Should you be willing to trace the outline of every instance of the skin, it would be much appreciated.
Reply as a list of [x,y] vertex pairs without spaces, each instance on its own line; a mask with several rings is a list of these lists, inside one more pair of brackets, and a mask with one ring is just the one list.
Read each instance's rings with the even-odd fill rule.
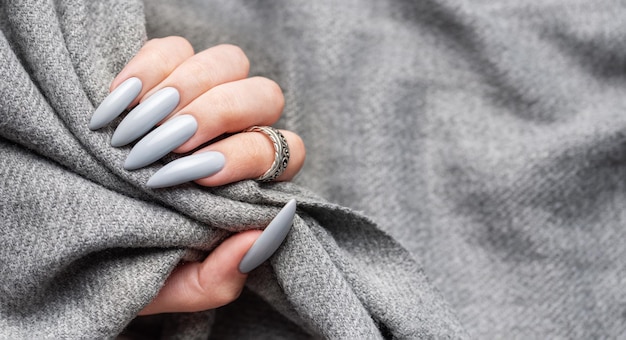
[[[138,77],[143,83],[142,91],[131,107],[141,102],[160,89],[168,86],[177,88],[182,98],[173,113],[162,122],[181,114],[192,114],[198,122],[198,130],[191,139],[174,151],[178,153],[188,152],[217,137],[227,134],[233,134],[194,152],[218,151],[225,155],[226,163],[221,172],[195,181],[202,186],[217,186],[259,177],[269,168],[274,160],[274,148],[268,137],[258,132],[238,133],[253,125],[272,125],[280,118],[284,105],[284,97],[278,83],[263,77],[248,78],[249,60],[239,47],[232,45],[220,45],[195,53],[190,43],[180,36],[149,40],[112,82],[110,89],[112,91],[129,77]],[[247,231],[235,235],[226,240],[203,261],[182,264],[174,270],[154,300],[138,314],[143,315],[171,312],[191,312],[216,308],[234,301],[242,291],[247,275],[238,271],[239,262],[261,233],[260,231]],[[281,130],[289,145],[291,156],[287,169],[276,181],[288,181],[296,175],[303,165],[306,152],[301,138],[293,132]]]

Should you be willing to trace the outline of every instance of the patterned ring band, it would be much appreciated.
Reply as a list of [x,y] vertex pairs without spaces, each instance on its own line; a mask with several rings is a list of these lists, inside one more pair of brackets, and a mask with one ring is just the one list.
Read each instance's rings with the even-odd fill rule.
[[257,181],[266,182],[274,180],[282,174],[287,167],[290,156],[290,154],[286,138],[284,136],[279,130],[269,126],[253,126],[243,131],[244,132],[261,132],[268,136],[272,142],[275,152],[275,158],[272,165],[263,175],[256,179]]

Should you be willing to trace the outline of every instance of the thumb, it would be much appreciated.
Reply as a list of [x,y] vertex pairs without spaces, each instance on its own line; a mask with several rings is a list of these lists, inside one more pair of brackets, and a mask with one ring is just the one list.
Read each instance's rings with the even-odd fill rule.
[[272,255],[284,240],[290,230],[296,209],[296,200],[290,200],[263,232],[256,230],[243,232],[230,237],[221,244],[202,262],[193,262],[182,264],[174,270],[159,293],[151,303],[138,314],[144,315],[168,312],[192,312],[216,308],[234,301],[241,293],[248,273]]
[[216,308],[234,301],[240,294],[244,286],[247,275],[240,272],[238,266],[247,251],[262,232],[257,230],[243,232],[230,237],[221,244],[202,262],[190,262],[181,265],[174,270],[154,300],[138,314],[143,315],[170,312],[190,312],[206,310]]

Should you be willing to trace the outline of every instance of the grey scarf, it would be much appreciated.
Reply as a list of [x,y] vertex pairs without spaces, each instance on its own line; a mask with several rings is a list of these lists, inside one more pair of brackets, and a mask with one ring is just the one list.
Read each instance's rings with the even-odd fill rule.
[[[566,1],[274,1],[153,1],[7,0],[0,3],[0,222],[0,338],[110,338],[119,335],[170,338],[357,338],[465,338],[467,333],[478,338],[613,338],[626,332],[626,253],[625,249],[626,163],[625,140],[626,8],[621,1],[570,2]],[[294,183],[262,184],[246,181],[219,188],[202,188],[192,184],[152,191],[143,184],[164,162],[130,173],[120,167],[129,149],[112,149],[108,143],[115,124],[93,133],[86,127],[94,109],[106,95],[109,83],[147,38],[182,34],[199,50],[224,41],[242,46],[250,58],[253,72],[276,80],[284,89],[287,105],[279,125],[301,134],[307,146],[307,165]],[[202,258],[231,233],[267,223],[288,199],[298,199],[298,213],[288,239],[270,261],[252,273],[242,296],[235,303],[211,312],[135,318],[136,313],[155,295],[177,262]]]

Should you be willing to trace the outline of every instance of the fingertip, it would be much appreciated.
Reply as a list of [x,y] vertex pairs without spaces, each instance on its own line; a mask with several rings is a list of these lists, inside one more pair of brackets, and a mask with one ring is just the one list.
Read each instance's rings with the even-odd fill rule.
[[271,257],[281,245],[287,236],[291,228],[295,216],[297,204],[294,198],[285,205],[264,230],[254,243],[251,248],[247,251],[239,265],[239,271],[243,273],[249,273]]

